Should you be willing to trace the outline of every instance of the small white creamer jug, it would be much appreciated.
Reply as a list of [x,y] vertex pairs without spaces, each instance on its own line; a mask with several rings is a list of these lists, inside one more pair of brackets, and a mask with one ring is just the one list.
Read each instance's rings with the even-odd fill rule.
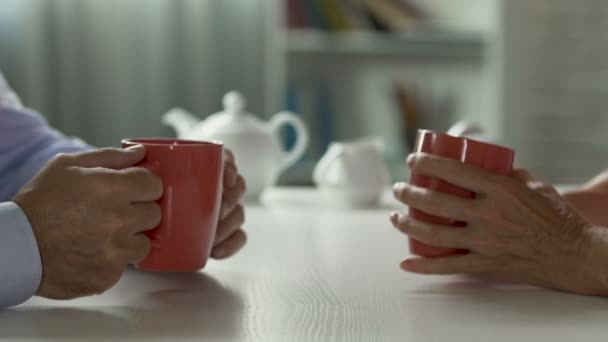
[[330,145],[327,152],[314,169],[313,179],[319,190],[329,204],[340,207],[364,207],[377,206],[383,193],[390,185],[390,175],[383,156],[384,150],[384,144],[382,138],[370,138],[349,142],[335,142]]

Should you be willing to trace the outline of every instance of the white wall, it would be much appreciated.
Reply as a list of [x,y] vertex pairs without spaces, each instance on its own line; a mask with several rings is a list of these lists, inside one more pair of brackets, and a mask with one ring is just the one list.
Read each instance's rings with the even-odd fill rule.
[[608,58],[608,43],[605,36],[608,31],[608,8],[606,0],[581,0],[574,2],[570,0],[504,0],[504,47],[505,51],[504,68],[504,114],[507,137],[517,149],[518,163],[542,179],[559,184],[581,184],[608,167],[608,114],[608,70],[605,65]]

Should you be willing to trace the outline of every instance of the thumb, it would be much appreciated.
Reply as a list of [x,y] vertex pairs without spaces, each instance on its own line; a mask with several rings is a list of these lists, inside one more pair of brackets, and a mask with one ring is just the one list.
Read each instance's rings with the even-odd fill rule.
[[146,154],[145,147],[141,145],[136,145],[126,149],[112,148],[104,148],[93,151],[76,154],[72,156],[71,164],[81,167],[90,168],[100,167],[105,168],[119,170],[131,167],[143,160]]

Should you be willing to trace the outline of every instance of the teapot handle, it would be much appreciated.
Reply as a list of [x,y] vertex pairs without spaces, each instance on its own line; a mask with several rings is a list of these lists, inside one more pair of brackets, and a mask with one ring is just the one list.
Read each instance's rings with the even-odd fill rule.
[[270,122],[270,126],[273,133],[278,136],[279,130],[285,125],[290,125],[296,130],[296,142],[294,146],[285,156],[280,167],[280,172],[283,172],[298,162],[298,161],[306,152],[309,142],[309,133],[303,121],[296,115],[290,112],[280,112],[273,117]]

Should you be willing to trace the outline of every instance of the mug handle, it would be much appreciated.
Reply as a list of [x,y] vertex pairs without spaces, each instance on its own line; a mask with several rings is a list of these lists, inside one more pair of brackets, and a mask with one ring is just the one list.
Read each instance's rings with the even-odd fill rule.
[[284,111],[275,115],[270,122],[271,129],[277,136],[280,129],[285,125],[290,125],[296,130],[296,142],[293,148],[289,151],[287,151],[280,167],[280,172],[284,171],[298,162],[298,161],[305,153],[309,143],[309,134],[305,124],[298,116],[290,112]]
[[[161,245],[161,238],[157,231],[158,226],[153,229],[145,232],[150,240],[151,246],[153,248],[159,249]],[[134,167],[144,168],[158,175],[160,167],[158,161],[149,161],[145,160]],[[160,206],[162,198],[157,201]]]

